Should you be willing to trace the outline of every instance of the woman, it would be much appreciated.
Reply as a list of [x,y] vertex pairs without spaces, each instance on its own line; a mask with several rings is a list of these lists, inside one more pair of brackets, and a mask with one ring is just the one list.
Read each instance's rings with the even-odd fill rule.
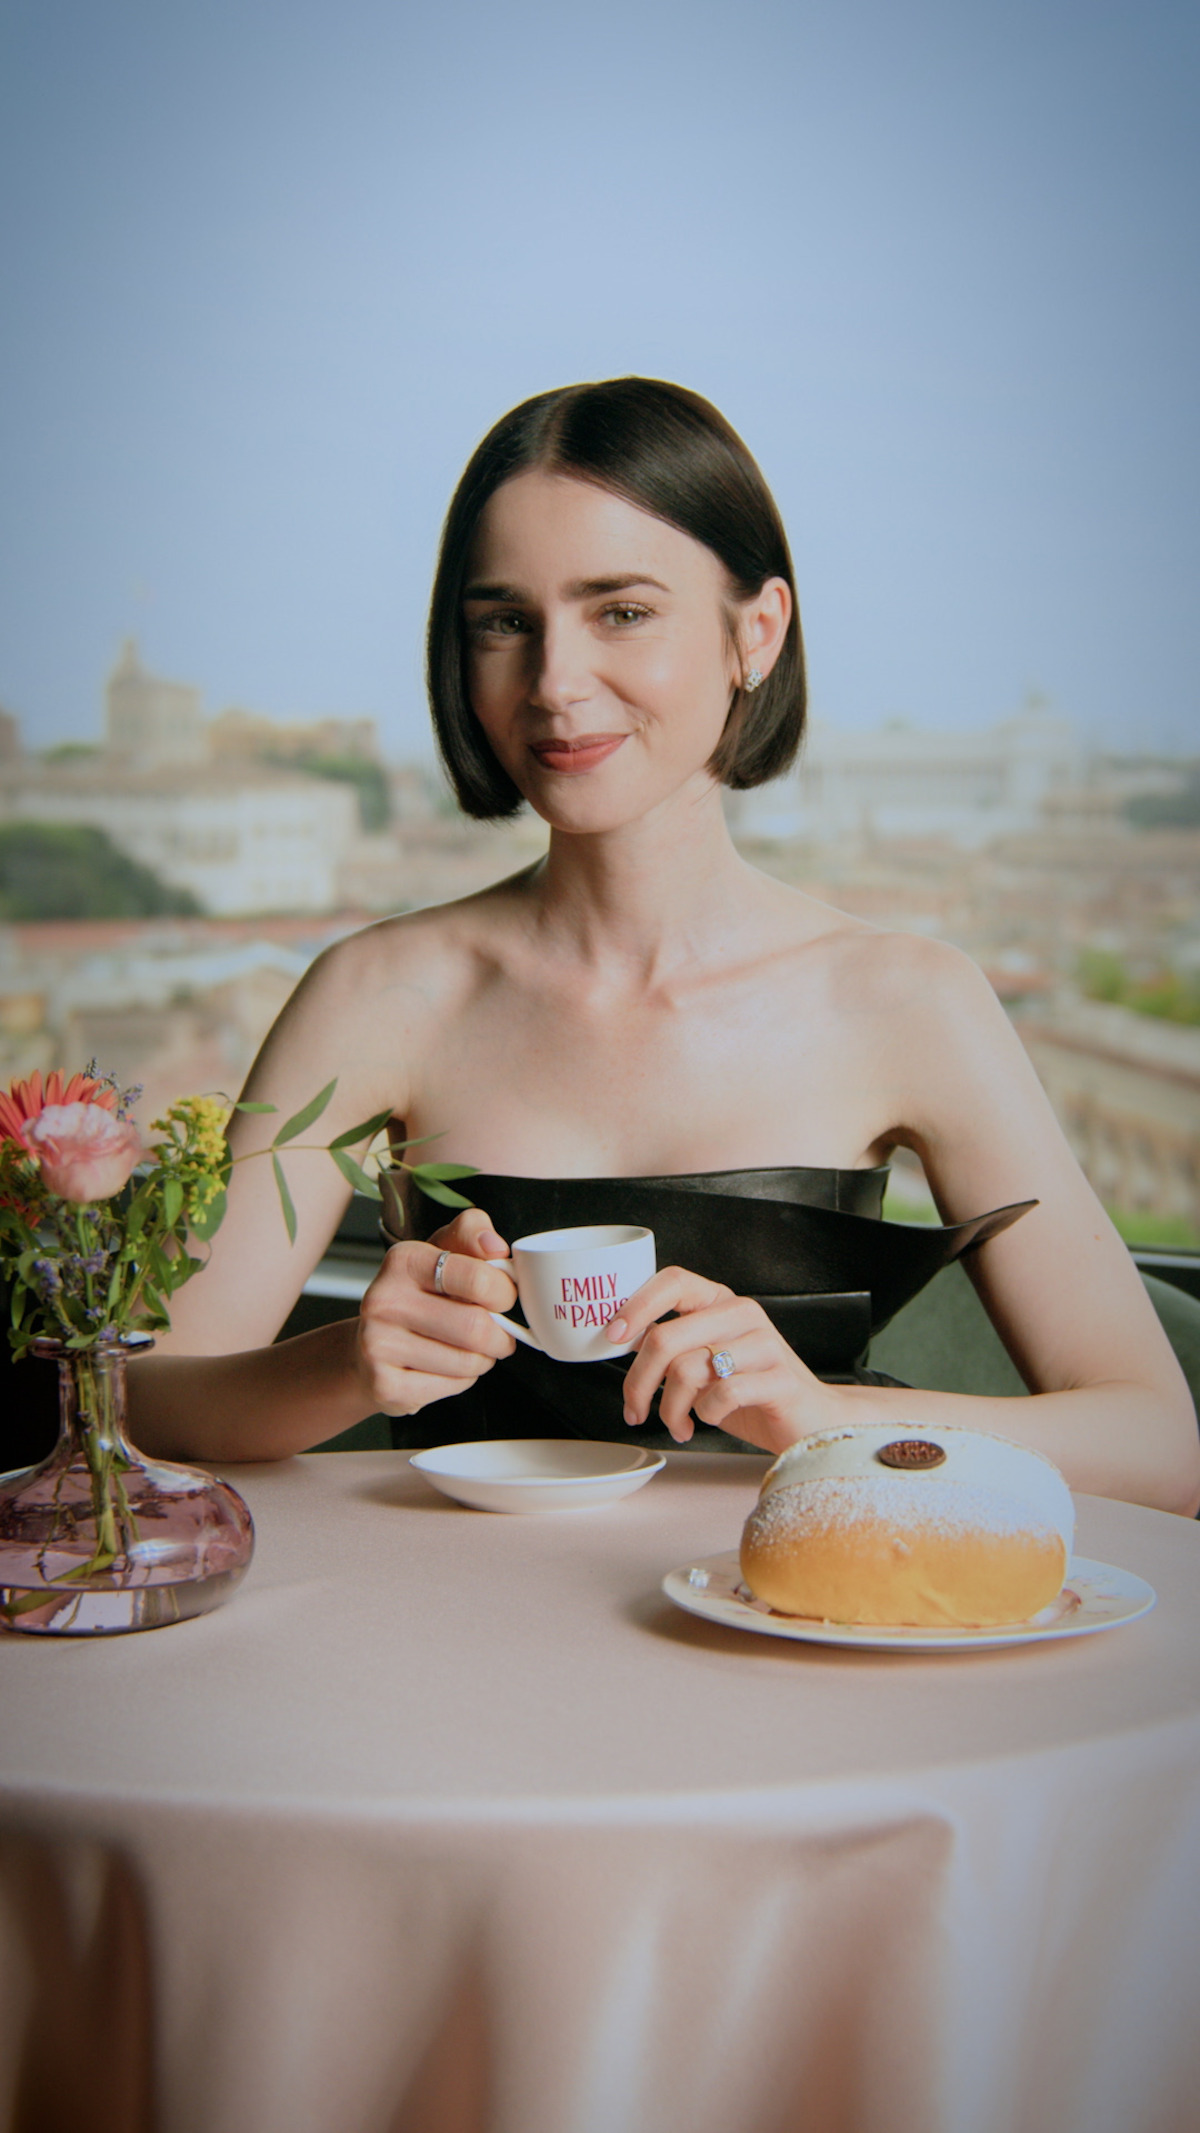
[[[502,420],[471,459],[448,516],[431,610],[429,684],[443,755],[467,813],[496,819],[527,801],[551,827],[547,858],[477,896],[373,925],[327,952],[308,973],[265,1043],[245,1093],[290,1112],[336,1075],[325,1137],[386,1108],[407,1136],[440,1135],[436,1155],[483,1171],[476,1210],[391,1248],[357,1318],[270,1348],[269,1343],[339,1222],[347,1192],[333,1166],[314,1154],[290,1164],[300,1232],[289,1254],[267,1162],[240,1165],[211,1267],[176,1300],[174,1330],[137,1374],[142,1437],[196,1456],[263,1458],[303,1449],[377,1409],[418,1420],[429,1438],[478,1435],[478,1400],[503,1381],[515,1343],[490,1315],[514,1303],[488,1185],[522,1208],[521,1180],[578,1220],[594,1220],[597,1190],[619,1221],[648,1178],[674,1207],[691,1191],[709,1265],[670,1264],[632,1300],[626,1323],[639,1348],[613,1400],[613,1426],[645,1429],[653,1410],[680,1443],[698,1419],[772,1452],[813,1430],[878,1416],[989,1428],[1045,1451],[1077,1487],[1189,1512],[1200,1498],[1200,1447],[1188,1392],[1129,1257],[1073,1161],[1025,1055],[980,972],[949,946],[877,930],[759,874],[736,854],[722,815],[721,785],[751,786],[787,768],[803,730],[803,659],[786,538],[757,466],[714,408],[674,386],[630,378],[542,395]],[[756,1180],[799,1180],[798,1197],[833,1199],[828,1250],[875,1237],[881,1168],[898,1145],[918,1152],[946,1222],[1033,1201],[1016,1226],[985,1226],[969,1265],[988,1309],[1034,1396],[1017,1401],[899,1390],[852,1366],[817,1375],[754,1299],[738,1295],[713,1263],[756,1219]],[[232,1134],[239,1155],[264,1143],[261,1120],[239,1116]],[[852,1276],[794,1285],[861,1292]],[[733,1201],[722,1197],[732,1172],[748,1174]]]

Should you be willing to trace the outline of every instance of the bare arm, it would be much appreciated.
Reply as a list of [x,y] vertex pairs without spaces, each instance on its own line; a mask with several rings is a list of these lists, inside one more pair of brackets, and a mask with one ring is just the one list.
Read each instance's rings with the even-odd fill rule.
[[[262,1048],[243,1093],[276,1106],[274,1117],[237,1115],[229,1132],[235,1158],[227,1212],[208,1265],[174,1299],[171,1329],[130,1376],[134,1438],[146,1449],[171,1456],[250,1460],[283,1457],[322,1441],[373,1412],[409,1413],[462,1389],[514,1345],[487,1313],[510,1308],[516,1292],[505,1274],[483,1262],[507,1251],[481,1211],[462,1216],[430,1243],[406,1242],[391,1249],[366,1295],[361,1315],[276,1344],[276,1335],[342,1218],[350,1188],[320,1146],[295,1145],[281,1154],[297,1216],[297,1239],[289,1246],[267,1148],[277,1121],[298,1111],[328,1080],[338,1079],[335,1096],[318,1124],[322,1143],[386,1108],[402,1117],[408,1096],[395,1057],[402,1016],[379,1014],[380,994],[395,977],[394,958],[378,954],[366,935],[322,958],[293,995]],[[433,1283],[439,1248],[452,1252],[439,1291]]]
[[[148,1356],[131,1373],[135,1438],[144,1448],[168,1456],[229,1461],[272,1460],[308,1449],[373,1413],[410,1414],[463,1390],[515,1346],[512,1337],[496,1325],[489,1312],[510,1309],[517,1293],[507,1275],[486,1261],[507,1251],[481,1210],[471,1210],[428,1241],[395,1245],[363,1300],[361,1316],[330,1324],[281,1343],[225,1354]],[[447,1250],[440,1289],[434,1287],[437,1259]]]
[[[676,1436],[691,1436],[690,1410],[774,1451],[814,1430],[874,1418],[953,1424],[993,1431],[1048,1454],[1076,1488],[1191,1514],[1200,1502],[1200,1438],[1189,1391],[1132,1260],[1074,1161],[1025,1053],[984,978],[966,958],[931,943],[905,944],[878,1065],[884,1114],[903,1122],[891,1135],[920,1153],[943,1217],[949,1221],[1034,1196],[1040,1205],[965,1261],[986,1306],[1034,1398],[1021,1400],[859,1386],[825,1387],[808,1372],[752,1303],[674,1269],[647,1286],[627,1320],[643,1348],[626,1381],[633,1418],[643,1420],[656,1384],[664,1384],[663,1417]],[[713,1378],[710,1349],[730,1346],[738,1370],[722,1383]],[[667,1325],[651,1325],[668,1308],[685,1314]]]

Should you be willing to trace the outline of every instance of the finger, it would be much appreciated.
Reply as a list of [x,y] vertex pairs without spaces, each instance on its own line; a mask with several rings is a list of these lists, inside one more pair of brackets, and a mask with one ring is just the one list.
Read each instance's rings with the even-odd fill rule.
[[395,1373],[416,1373],[453,1379],[459,1386],[473,1379],[498,1359],[494,1354],[442,1341],[413,1327],[395,1331],[390,1341],[369,1343],[368,1358],[375,1371]]
[[677,1266],[660,1270],[628,1299],[619,1317],[610,1322],[606,1330],[610,1341],[639,1340],[651,1325],[669,1311],[692,1313],[732,1299],[734,1293],[727,1287]]
[[[456,1264],[484,1292],[475,1302],[433,1290],[431,1268],[427,1285],[398,1277],[391,1285],[379,1277],[365,1293],[360,1306],[360,1319],[374,1348],[386,1356],[402,1355],[404,1340],[410,1333],[434,1340],[450,1348],[497,1359],[513,1352],[513,1335],[491,1315],[505,1301],[505,1292],[513,1292],[507,1277],[472,1260],[447,1261],[447,1271]],[[491,1300],[497,1292],[485,1283],[498,1284],[499,1305]]]
[[508,1311],[517,1298],[515,1285],[506,1271],[491,1267],[486,1261],[428,1243],[407,1240],[392,1246],[364,1297],[361,1309],[393,1317],[407,1317],[416,1295],[431,1295],[479,1305],[484,1310]]
[[487,1305],[460,1302],[450,1298],[422,1294],[413,1300],[402,1321],[403,1326],[415,1333],[457,1348],[499,1359],[513,1352],[514,1336],[502,1319],[502,1313]]
[[688,1442],[694,1433],[692,1410],[711,1378],[707,1354],[702,1355],[692,1352],[678,1359],[666,1373],[659,1401],[659,1417],[677,1442]]
[[770,1384],[778,1395],[784,1386],[769,1344],[750,1337],[722,1346],[735,1365],[732,1373],[722,1378],[715,1372],[710,1350],[688,1352],[672,1364],[666,1373],[659,1402],[659,1415],[671,1434],[683,1441],[692,1434],[691,1415],[719,1427],[751,1398],[746,1387]]
[[422,1286],[440,1298],[481,1306],[484,1310],[505,1312],[511,1308],[517,1297],[516,1285],[507,1271],[493,1267],[488,1260],[456,1252],[435,1252],[423,1273]]
[[794,1400],[794,1386],[784,1384],[776,1370],[768,1368],[757,1371],[737,1371],[734,1376],[722,1380],[714,1379],[698,1391],[692,1403],[693,1411],[701,1421],[711,1426],[728,1428],[738,1435],[735,1418],[741,1411],[752,1409],[778,1411],[790,1394]]
[[480,1370],[471,1378],[452,1377],[445,1375],[384,1367],[366,1372],[368,1391],[374,1411],[397,1416],[414,1414],[437,1400],[454,1397],[467,1390],[469,1385],[495,1366],[491,1359],[480,1359]]
[[[410,1327],[382,1326],[364,1322],[359,1327],[359,1364],[376,1408],[389,1413],[413,1412],[430,1400],[463,1390],[497,1362],[499,1355],[444,1342]],[[485,1316],[485,1325],[506,1354],[516,1344]]]
[[672,1365],[689,1352],[700,1351],[704,1360],[704,1382],[711,1376],[711,1350],[724,1348],[747,1334],[763,1333],[769,1343],[781,1341],[758,1304],[751,1299],[731,1299],[705,1311],[696,1310],[678,1318],[652,1325],[643,1337],[637,1354],[625,1378],[625,1407],[633,1409],[638,1421],[644,1421],[655,1391]]
[[445,1249],[476,1258],[509,1257],[509,1247],[496,1231],[484,1210],[474,1207],[464,1211],[433,1234],[429,1240],[438,1250]]

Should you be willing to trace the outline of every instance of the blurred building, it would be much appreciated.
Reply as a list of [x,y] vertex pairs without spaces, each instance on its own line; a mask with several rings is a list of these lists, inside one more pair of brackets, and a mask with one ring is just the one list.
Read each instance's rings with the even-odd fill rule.
[[328,718],[312,721],[281,721],[240,708],[229,708],[209,721],[205,732],[210,759],[222,763],[302,761],[315,758],[343,758],[371,763],[381,760],[376,722],[368,718]]
[[69,760],[61,763],[31,763],[0,780],[0,819],[91,825],[103,829],[119,847],[170,885],[192,891],[203,910],[213,914],[333,910],[341,899],[339,871],[358,838],[358,804],[351,788],[298,773],[246,764],[235,773],[206,765],[121,769],[109,762],[83,764]]
[[1100,1198],[1110,1206],[1178,1221],[1200,1232],[1200,1028],[1170,1025],[1120,1006],[1083,999],[1062,997],[1019,1010],[1013,1018],[1077,1159]]
[[970,848],[1000,836],[1035,829],[1055,801],[1084,782],[1085,760],[1072,720],[1036,702],[983,731],[938,732],[895,720],[871,731],[847,731],[818,718],[812,720],[800,767],[785,778],[738,797],[731,814],[743,834],[824,842],[940,837]]
[[[332,911],[347,899],[342,871],[354,861],[359,840],[359,807],[354,783],[306,774],[299,764],[310,756],[376,763],[376,732],[372,720],[283,723],[237,711],[207,722],[199,688],[152,674],[143,663],[135,640],[128,639],[104,685],[104,742],[99,750],[62,748],[42,758],[22,758],[14,720],[0,727],[0,820],[91,826],[103,830],[121,850],[173,887],[189,890],[209,914]],[[387,872],[376,853],[375,878]]]
[[144,771],[202,765],[209,760],[201,693],[196,687],[151,675],[142,665],[136,642],[127,638],[105,687],[105,750],[111,759]]
[[122,1083],[146,1085],[138,1117],[147,1122],[183,1093],[210,1089],[236,1093],[265,1033],[312,957],[348,923],[292,918],[245,922],[169,918],[147,921],[59,921],[0,926],[0,1082],[52,1067],[80,1068],[93,1056]]

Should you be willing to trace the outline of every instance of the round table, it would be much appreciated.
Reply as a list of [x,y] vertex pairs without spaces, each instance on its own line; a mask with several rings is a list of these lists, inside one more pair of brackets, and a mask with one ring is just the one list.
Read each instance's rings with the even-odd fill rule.
[[495,1517],[450,1505],[395,1453],[326,1455],[228,1471],[254,1510],[259,1549],[245,1584],[222,1611],[163,1631],[98,1640],[0,1639],[0,2094],[21,2133],[532,2133],[1191,2133],[1200,2121],[1200,1532],[1189,1520],[1082,1497],[1077,1551],[1149,1578],[1160,1604],[1142,1620],[1084,1640],[953,1655],[850,1651],[736,1633],[676,1611],[659,1592],[664,1571],[736,1545],[764,1460],[687,1452],[627,1501],[584,1515]]

